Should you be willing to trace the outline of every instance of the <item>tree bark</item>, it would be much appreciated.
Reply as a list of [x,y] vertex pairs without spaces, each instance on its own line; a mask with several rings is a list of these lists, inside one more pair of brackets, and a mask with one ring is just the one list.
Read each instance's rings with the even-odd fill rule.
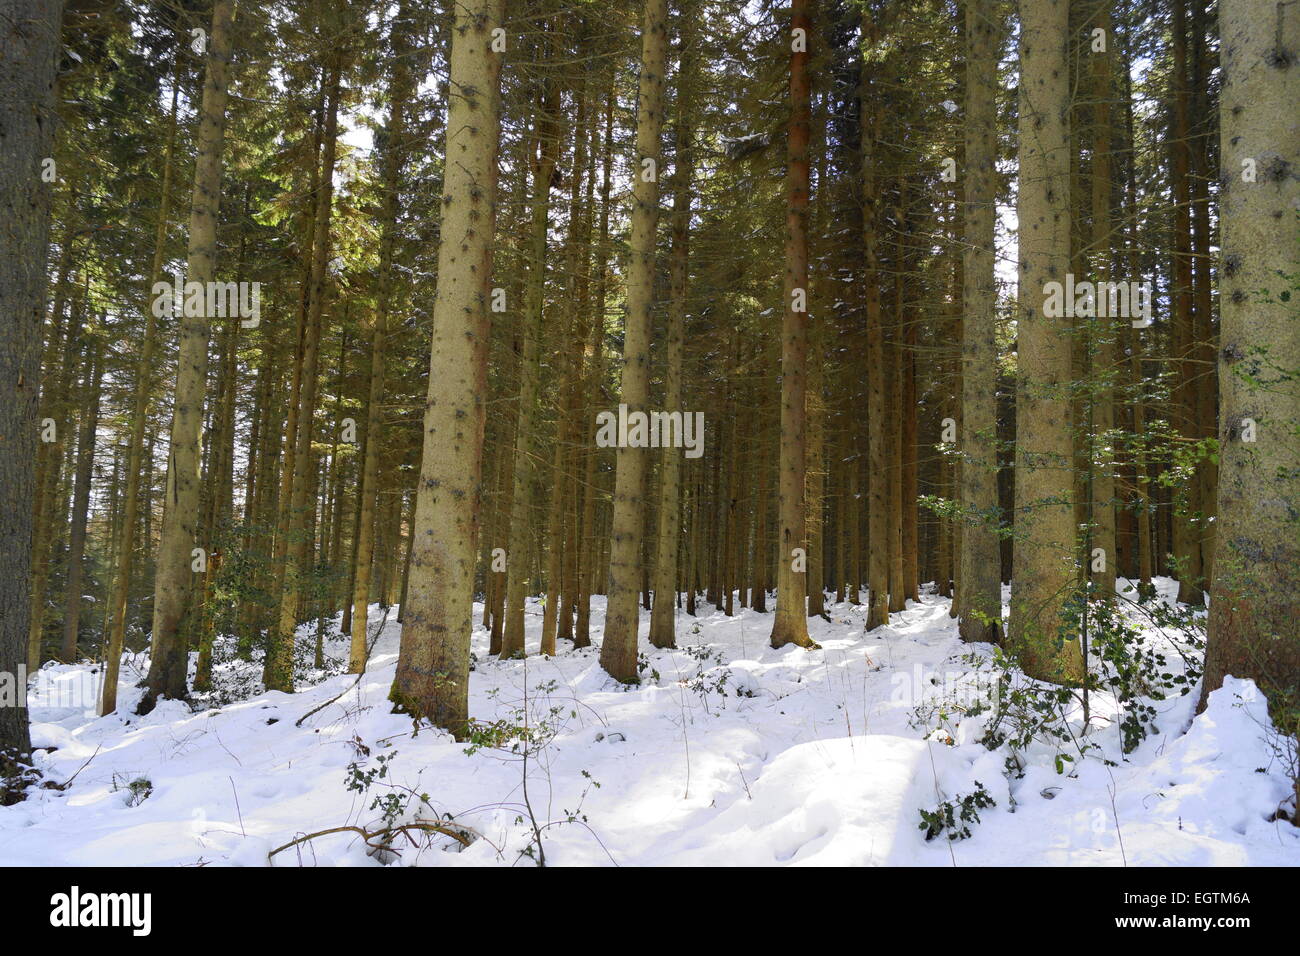
[[[693,0],[687,0],[681,11],[680,62],[677,78],[676,143],[669,271],[670,299],[664,345],[665,380],[664,407],[667,412],[681,411],[684,419],[688,413],[682,406],[683,391],[682,380],[685,345],[686,307],[689,261],[689,230],[691,209],[694,91],[697,57],[696,41],[697,15]],[[682,448],[662,448],[653,604],[649,633],[650,644],[662,648],[675,647],[675,629],[679,540],[682,518]]]
[[[627,309],[620,399],[630,412],[646,412],[649,398],[649,348],[651,336],[656,227],[658,219],[660,140],[663,117],[663,93],[667,45],[667,0],[645,0],[637,117],[636,153],[633,168],[633,201],[627,286]],[[647,454],[645,448],[621,447],[617,449],[614,512],[611,532],[610,579],[605,632],[600,658],[601,666],[615,679],[625,683],[636,682],[641,543],[644,517]]]
[[429,388],[424,418],[424,443],[414,523],[408,602],[391,699],[401,708],[463,738],[468,730],[468,690],[476,545],[478,525],[490,318],[488,309],[496,212],[497,158],[500,135],[499,53],[493,50],[493,32],[502,21],[502,0],[470,0],[457,6],[450,53],[450,98],[438,263],[439,282],[434,306]]
[[[199,449],[208,360],[209,316],[185,314],[181,320],[180,343],[161,536],[156,567],[151,662],[139,711],[146,714],[160,697],[182,699],[187,696],[188,650],[183,624],[193,582],[191,567],[200,502]],[[199,116],[198,146],[190,214],[186,282],[207,284],[215,278],[217,254],[217,227],[220,199],[229,66],[231,58],[234,0],[214,0],[205,79]]]
[[996,127],[997,62],[1004,36],[1004,22],[996,0],[969,0],[965,3],[967,48],[964,193],[965,246],[963,254],[961,386],[962,390],[960,500],[964,521],[960,542],[959,571],[961,602],[959,633],[963,641],[996,643],[1001,637],[1001,590],[997,530],[1000,520],[996,482],[997,468],[996,400],[997,380],[996,309],[995,273]]
[[[1295,310],[1300,260],[1295,239],[1295,210],[1300,207],[1300,142],[1295,105],[1300,96],[1300,76],[1294,60],[1300,48],[1300,18],[1267,0],[1221,0],[1219,20],[1224,83],[1221,102],[1222,191],[1221,196],[1222,265],[1220,272],[1222,426],[1216,548],[1202,704],[1227,676],[1254,679],[1268,699],[1281,732],[1296,733],[1300,676],[1300,556],[1300,446],[1296,441],[1300,404],[1300,329]],[[1257,181],[1243,181],[1243,161],[1251,158],[1257,166]]]
[[[11,501],[26,502],[33,498],[37,441],[42,328],[45,312],[46,269],[51,184],[42,181],[43,162],[50,157],[55,118],[54,99],[63,4],[60,0],[0,0],[0,89],[6,91],[0,101],[0,217],[5,224],[0,230],[0,314],[6,317],[0,333],[0,481]],[[32,512],[24,507],[7,508],[0,529],[0,620],[0,672],[14,681],[17,697],[12,706],[0,706],[0,807],[21,799],[21,772],[30,757],[30,741],[24,681],[17,679],[26,660],[31,608]]]
[[1070,172],[1067,121],[1070,99],[1067,53],[1069,19],[1068,0],[1021,0],[1019,135],[1020,160],[1017,211],[1019,225],[1018,376],[1015,482],[1016,535],[1009,638],[1027,675],[1056,682],[1078,680],[1083,674],[1077,635],[1062,631],[1064,603],[1078,578],[1072,493],[1073,461],[1068,384],[1071,377],[1070,332],[1068,320],[1047,315],[1045,283],[1065,281],[1070,259]]
[[[807,534],[805,510],[806,474],[806,402],[808,335],[808,209],[810,185],[809,151],[811,86],[808,72],[809,48],[812,38],[811,0],[792,0],[791,11],[790,97],[791,109],[787,138],[785,272],[782,335],[779,479],[779,525],[777,545],[778,595],[770,643],[775,649],[792,643],[804,647],[814,646],[807,629]],[[766,502],[759,501],[757,506],[765,510]]]
[[539,403],[541,367],[540,356],[543,319],[551,182],[555,172],[562,129],[555,78],[546,76],[538,108],[535,137],[536,159],[533,163],[528,273],[520,330],[522,345],[516,418],[511,524],[507,550],[507,581],[504,630],[500,655],[503,659],[525,655],[525,601],[539,582],[526,555],[534,545],[534,498],[536,478],[537,407]]
[[406,109],[414,91],[411,69],[413,46],[409,33],[412,13],[409,3],[402,2],[391,27],[392,61],[388,95],[389,114],[384,137],[382,227],[374,325],[371,334],[371,363],[369,377],[364,455],[358,500],[359,516],[355,571],[351,592],[349,673],[361,673],[365,669],[367,650],[368,605],[374,559],[374,515],[376,502],[385,371],[385,350],[393,289],[394,255],[403,163],[408,150],[406,123]]
[[88,362],[82,395],[83,409],[79,432],[65,585],[63,635],[59,658],[66,663],[76,663],[82,607],[82,586],[88,515],[96,438],[99,421],[104,344],[102,335],[96,334]]
[[[888,484],[889,464],[886,380],[884,376],[886,356],[878,283],[878,192],[876,139],[878,116],[875,69],[871,62],[863,62],[859,97],[861,118],[863,223],[866,264],[863,278],[866,296],[866,341],[868,445],[868,526],[869,550],[867,563],[868,607],[865,629],[870,630],[889,623],[889,499]],[[877,37],[876,25],[867,12],[863,17],[862,32],[868,43],[875,44]],[[850,599],[854,604],[860,582],[855,574],[850,583]],[[848,489],[856,502],[857,480],[851,477]],[[855,504],[850,503],[850,512],[855,530],[857,525]],[[856,459],[849,463],[855,477],[860,471]],[[853,569],[857,567],[857,548],[850,557]]]

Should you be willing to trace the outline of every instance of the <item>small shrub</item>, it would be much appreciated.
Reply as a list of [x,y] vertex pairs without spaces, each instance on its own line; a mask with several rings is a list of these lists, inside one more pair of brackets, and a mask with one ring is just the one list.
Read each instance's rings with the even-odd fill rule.
[[934,810],[920,809],[921,822],[917,827],[924,831],[927,843],[945,832],[950,842],[971,838],[970,826],[980,821],[978,810],[996,806],[995,800],[981,782],[975,781],[977,789],[972,793],[958,796],[955,800],[942,801]]

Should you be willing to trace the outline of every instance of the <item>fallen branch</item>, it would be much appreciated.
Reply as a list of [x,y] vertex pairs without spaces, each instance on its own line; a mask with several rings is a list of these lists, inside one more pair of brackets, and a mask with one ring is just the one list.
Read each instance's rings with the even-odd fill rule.
[[414,822],[372,831],[359,826],[347,825],[325,829],[296,838],[268,853],[268,861],[280,852],[322,836],[342,832],[353,832],[359,834],[370,849],[381,850],[392,850],[392,838],[400,833],[410,839],[410,831],[442,834],[454,839],[464,847],[469,847],[475,838],[481,835],[467,827],[454,828],[446,825],[422,820],[418,820]]

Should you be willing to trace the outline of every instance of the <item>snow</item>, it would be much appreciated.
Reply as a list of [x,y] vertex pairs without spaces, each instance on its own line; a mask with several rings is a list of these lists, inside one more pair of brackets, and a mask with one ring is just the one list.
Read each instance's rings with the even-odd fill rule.
[[[142,660],[124,659],[121,710],[101,719],[92,714],[95,665],[48,665],[33,678],[33,736],[46,780],[74,781],[64,789],[39,789],[21,804],[0,809],[0,865],[268,865],[268,852],[308,833],[344,825],[381,826],[375,795],[428,794],[428,806],[409,805],[398,821],[438,820],[475,835],[468,848],[442,834],[397,839],[394,853],[373,853],[354,830],[319,836],[275,855],[272,865],[530,865],[536,818],[547,865],[1300,865],[1300,829],[1276,818],[1291,789],[1262,698],[1249,681],[1229,679],[1195,718],[1196,692],[1157,703],[1159,731],[1124,756],[1104,698],[1094,700],[1096,750],[1057,771],[1051,746],[1030,747],[1022,777],[1005,773],[1006,750],[990,751],[977,741],[984,716],[918,726],[911,713],[919,702],[966,688],[978,677],[964,657],[991,651],[960,642],[945,599],[926,594],[883,628],[863,633],[864,607],[840,603],[809,623],[820,650],[768,647],[772,616],[745,610],[730,619],[702,600],[698,619],[678,611],[678,650],[650,649],[642,614],[643,683],[629,690],[610,680],[599,667],[597,646],[538,658],[542,608],[529,607],[527,660],[487,659],[487,632],[475,627],[470,713],[480,720],[528,721],[544,737],[525,761],[508,747],[475,749],[390,712],[386,697],[395,667],[400,627],[389,619],[362,680],[339,673],[289,695],[271,691],[198,711],[166,700],[146,717],[133,715]],[[965,840],[925,839],[919,814],[983,787],[992,799]],[[361,772],[386,769],[365,794],[346,787],[350,763]],[[605,608],[599,597],[593,605],[593,635],[598,642]],[[347,656],[338,637],[325,647],[335,659]],[[295,721],[342,692],[341,697],[295,727]]]

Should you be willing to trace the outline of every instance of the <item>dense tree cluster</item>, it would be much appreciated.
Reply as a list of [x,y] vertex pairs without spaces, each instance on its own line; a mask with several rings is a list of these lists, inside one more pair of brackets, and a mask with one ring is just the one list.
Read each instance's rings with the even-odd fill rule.
[[[806,621],[833,600],[865,603],[874,628],[929,588],[950,599],[965,640],[1001,643],[1034,678],[1078,683],[1087,668],[1089,620],[1098,605],[1146,601],[1154,576],[1176,577],[1182,603],[1210,606],[1206,690],[1230,674],[1256,678],[1285,728],[1300,724],[1300,137],[1296,125],[1300,19],[1263,0],[806,0],[737,4],[700,0],[462,0],[458,3],[192,0],[0,0],[0,485],[6,490],[0,613],[0,672],[89,658],[105,661],[101,712],[115,709],[124,653],[149,652],[142,705],[211,693],[214,670],[232,656],[261,662],[265,688],[285,690],[331,666],[323,650],[331,628],[351,638],[346,670],[365,670],[379,606],[400,605],[403,629],[393,706],[461,735],[467,730],[471,628],[489,628],[492,654],[523,655],[527,602],[544,595],[540,653],[596,643],[611,677],[636,682],[639,639],[671,648],[682,609],[772,610],[771,645],[811,645]],[[0,777],[16,781],[29,746],[23,702],[0,708]],[[603,634],[591,626],[591,597],[608,596]],[[617,441],[597,440],[600,414],[612,413]]]

